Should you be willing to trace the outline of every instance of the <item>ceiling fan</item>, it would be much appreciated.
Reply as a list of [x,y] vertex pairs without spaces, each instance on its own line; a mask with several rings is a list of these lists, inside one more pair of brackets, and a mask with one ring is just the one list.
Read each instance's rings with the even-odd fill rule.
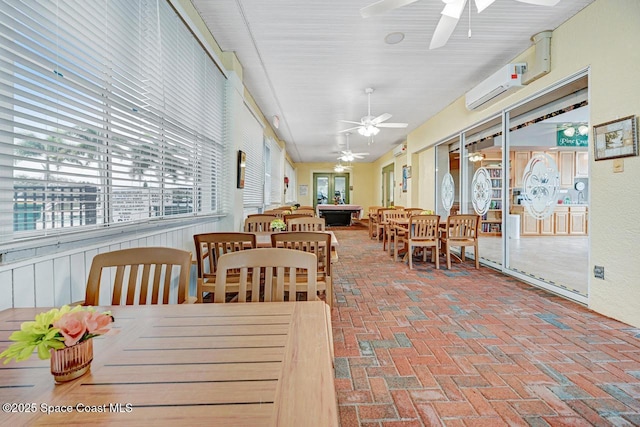
[[[445,45],[453,32],[460,18],[468,0],[442,0],[445,6],[441,13],[441,18],[434,32],[429,49],[436,49]],[[418,0],[381,0],[361,9],[360,12],[363,18],[381,14],[410,4]],[[515,0],[521,2],[536,5],[553,7],[561,1],[559,0]],[[475,4],[479,14],[496,0],[475,0]]]
[[365,92],[368,96],[368,115],[361,118],[360,122],[341,120],[339,121],[346,123],[356,124],[357,126],[342,130],[341,132],[349,132],[353,130],[357,130],[359,134],[369,137],[379,134],[380,128],[405,128],[409,125],[406,123],[383,123],[392,117],[392,115],[387,113],[382,114],[379,116],[375,117],[371,115],[371,95],[375,89],[370,88],[366,88]]
[[341,155],[337,158],[339,161],[343,161],[349,163],[357,159],[363,159],[364,157],[369,155],[369,153],[355,153],[350,150],[349,145],[349,137],[350,133],[348,131],[346,134],[346,150],[341,151]]

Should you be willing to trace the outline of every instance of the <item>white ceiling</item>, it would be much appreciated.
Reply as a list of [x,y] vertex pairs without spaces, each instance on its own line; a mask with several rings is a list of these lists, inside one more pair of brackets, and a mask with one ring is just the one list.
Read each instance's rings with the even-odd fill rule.
[[[277,115],[281,119],[277,135],[286,142],[287,151],[294,162],[334,162],[345,145],[345,137],[338,132],[351,126],[338,120],[359,121],[367,112],[367,97],[363,89],[370,87],[375,89],[371,99],[373,116],[388,112],[394,116],[388,122],[407,122],[407,129],[382,129],[369,146],[368,139],[356,133],[349,138],[352,151],[371,153],[362,162],[374,161],[403,141],[409,133],[531,45],[530,37],[541,31],[554,29],[595,0],[562,0],[554,7],[535,6],[514,0],[497,0],[479,15],[473,2],[468,2],[462,17],[448,43],[440,49],[429,50],[429,44],[444,4],[441,0],[422,0],[379,16],[363,19],[358,11],[375,0],[192,0],[216,40],[224,51],[234,51],[243,67],[245,85],[267,118]],[[400,44],[385,45],[384,37],[391,32],[403,32],[406,36]],[[470,6],[472,37],[467,38]]]

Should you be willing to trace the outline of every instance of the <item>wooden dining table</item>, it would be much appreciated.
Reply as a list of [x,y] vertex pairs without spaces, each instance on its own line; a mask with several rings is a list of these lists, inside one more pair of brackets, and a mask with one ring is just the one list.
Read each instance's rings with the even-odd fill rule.
[[[50,371],[49,360],[40,360],[35,353],[29,360],[0,365],[0,400],[4,405],[0,417],[0,425],[78,425],[101,424],[147,425],[284,426],[338,426],[338,416],[325,303],[305,302],[127,306],[103,307],[112,311],[115,321],[112,334],[94,338],[94,357],[90,372],[73,381],[56,385]],[[19,330],[22,322],[33,320],[35,315],[48,310],[43,308],[16,308],[0,311],[0,352],[9,345],[8,337],[12,331]]]

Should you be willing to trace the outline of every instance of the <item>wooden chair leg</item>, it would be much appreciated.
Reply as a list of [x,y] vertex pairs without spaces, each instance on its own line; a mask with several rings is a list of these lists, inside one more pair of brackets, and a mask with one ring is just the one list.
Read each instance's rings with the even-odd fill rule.
[[407,255],[409,259],[409,266],[410,270],[413,269],[412,264],[413,253],[412,255],[413,247],[409,244],[407,244]]
[[439,270],[439,251],[437,246],[434,246],[432,250],[432,258],[436,259],[435,260],[436,269]]
[[447,243],[445,248],[446,254],[447,267],[450,271],[451,267],[451,260],[450,247],[448,243]]
[[478,250],[478,246],[477,242],[474,246],[475,267],[477,269],[479,269],[479,255]]

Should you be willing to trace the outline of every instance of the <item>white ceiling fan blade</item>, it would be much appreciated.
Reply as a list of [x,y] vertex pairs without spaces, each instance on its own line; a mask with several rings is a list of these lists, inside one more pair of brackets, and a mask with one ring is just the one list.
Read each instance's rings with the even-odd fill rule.
[[468,0],[455,0],[446,4],[441,14],[452,18],[459,19],[461,16],[465,6]]
[[475,4],[477,9],[477,12],[480,13],[494,2],[496,0],[475,0]]
[[408,125],[408,123],[380,123],[382,124],[378,124],[377,127],[384,128],[406,128]]
[[367,156],[371,153],[366,153],[362,152],[364,153],[353,153],[353,156],[355,157],[364,158],[362,157]]
[[402,7],[415,2],[416,0],[381,0],[374,3],[361,9],[360,8],[360,13],[363,18],[371,17],[372,16],[381,14],[394,9]]
[[347,128],[349,129],[340,130],[339,133],[342,133],[347,132],[361,128],[363,126],[355,126],[357,127]]
[[439,48],[445,45],[453,32],[457,24],[459,19],[450,17],[445,15],[442,15],[432,37],[429,48],[431,50]]
[[372,124],[377,125],[391,118],[393,116],[392,115],[388,113],[384,113],[377,117],[376,117],[373,119],[371,121]]
[[339,122],[348,123],[352,124],[363,125],[363,123],[361,122],[352,121],[344,120],[339,120]]
[[517,1],[530,4],[544,6],[552,7],[556,5],[561,1],[559,0],[517,0]]

